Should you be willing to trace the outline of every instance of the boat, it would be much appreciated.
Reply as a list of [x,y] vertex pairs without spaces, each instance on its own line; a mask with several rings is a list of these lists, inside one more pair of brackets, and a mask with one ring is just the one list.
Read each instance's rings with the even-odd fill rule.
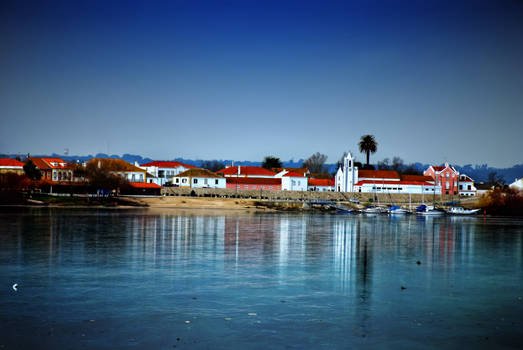
[[432,216],[440,215],[444,215],[445,213],[444,211],[439,209],[435,209],[434,206],[428,206],[424,204],[422,204],[416,209],[416,213],[420,215],[434,215]]
[[447,211],[448,214],[455,215],[473,215],[479,212],[481,210],[479,209],[466,209],[462,207],[451,207],[449,211]]
[[388,213],[392,215],[401,215],[408,214],[409,212],[409,211],[398,206],[394,205],[393,205],[388,209]]
[[370,206],[362,210],[362,213],[367,214],[380,214],[385,213],[388,211],[384,208],[375,206]]

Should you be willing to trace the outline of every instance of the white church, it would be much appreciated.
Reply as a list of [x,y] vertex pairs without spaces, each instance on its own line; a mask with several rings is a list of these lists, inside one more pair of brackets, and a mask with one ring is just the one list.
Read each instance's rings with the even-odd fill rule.
[[408,194],[426,194],[441,193],[441,186],[435,184],[433,177],[418,175],[399,175],[396,171],[386,170],[359,170],[354,164],[355,159],[350,152],[343,160],[343,163],[337,171],[335,179],[335,187],[336,191],[341,192],[391,193]]

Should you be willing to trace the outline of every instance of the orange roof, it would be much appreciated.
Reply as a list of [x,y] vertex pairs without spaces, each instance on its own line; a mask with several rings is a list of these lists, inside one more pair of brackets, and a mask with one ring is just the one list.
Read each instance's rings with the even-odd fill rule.
[[88,163],[97,165],[100,161],[100,165],[105,168],[109,171],[119,172],[120,171],[124,171],[141,172],[145,173],[145,170],[137,167],[129,163],[122,159],[97,158],[91,158]]
[[153,162],[146,163],[141,165],[141,166],[145,167],[156,166],[154,167],[165,168],[171,168],[184,167],[188,169],[191,168],[197,168],[194,166],[185,164],[180,162],[174,161],[151,161]]
[[433,178],[429,176],[417,175],[401,175],[401,180],[404,181],[424,181],[433,182],[434,180]]
[[394,179],[398,179],[400,178],[397,172],[396,171],[386,170],[359,170],[358,175],[359,178],[378,178],[380,179],[385,178]]
[[[274,176],[277,174],[273,172],[261,167],[247,166],[240,166],[240,172],[239,176]],[[237,175],[238,173],[238,166],[232,166],[218,171],[215,173],[220,173],[224,175]]]
[[309,178],[308,182],[308,186],[329,186],[333,187],[335,184],[334,179],[317,179]]
[[23,167],[24,165],[24,163],[15,159],[7,158],[0,158],[0,166],[3,167]]
[[199,168],[192,168],[194,169],[189,169],[175,176],[176,177],[191,177],[210,178],[222,178],[222,177],[218,175],[207,169]]
[[281,185],[281,179],[279,178],[269,178],[237,177],[227,177],[225,181],[229,184],[242,184],[263,185],[277,185],[275,186]]
[[44,169],[70,169],[70,166],[63,159],[59,158],[47,158],[35,157],[31,157],[27,159],[29,159],[34,163],[37,168],[41,170]]
[[131,183],[130,181],[129,185],[135,188],[157,188],[161,189],[161,186],[153,183],[132,182]]

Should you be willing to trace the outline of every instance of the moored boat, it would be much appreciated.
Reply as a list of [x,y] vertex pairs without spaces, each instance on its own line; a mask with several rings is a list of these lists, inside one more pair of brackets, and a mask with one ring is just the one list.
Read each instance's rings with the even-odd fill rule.
[[479,209],[466,209],[462,207],[451,207],[450,210],[447,211],[448,214],[455,215],[473,215],[479,212],[481,210]]
[[394,205],[388,209],[388,213],[394,215],[401,215],[408,214],[409,212],[409,211],[398,206]]
[[434,206],[428,206],[424,204],[422,204],[416,209],[416,213],[420,215],[432,215],[436,216],[443,215],[446,213],[442,210],[434,208]]

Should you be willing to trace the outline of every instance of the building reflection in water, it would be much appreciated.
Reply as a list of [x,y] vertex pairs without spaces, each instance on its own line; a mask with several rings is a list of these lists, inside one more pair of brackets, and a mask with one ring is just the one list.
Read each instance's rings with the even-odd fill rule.
[[[168,266],[181,270],[203,257],[209,266],[237,271],[241,268],[263,268],[282,284],[296,277],[316,273],[327,273],[334,290],[346,295],[356,295],[361,308],[370,302],[377,270],[381,274],[386,268],[388,275],[405,276],[403,262],[413,263],[420,260],[424,269],[424,283],[430,287],[433,267],[443,270],[448,276],[471,265],[476,255],[491,250],[508,250],[521,266],[522,246],[521,234],[509,234],[515,229],[505,222],[496,222],[494,218],[429,217],[409,216],[402,218],[354,216],[267,215],[203,215],[192,212],[118,211],[67,211],[39,210],[27,216],[21,215],[18,224],[4,237],[4,245],[9,247],[14,259],[21,265],[39,256],[38,263],[49,266],[68,263],[95,263],[101,266],[124,264],[138,269],[144,266]],[[382,266],[382,261],[394,261],[388,266]],[[500,227],[510,233],[498,232]]]

